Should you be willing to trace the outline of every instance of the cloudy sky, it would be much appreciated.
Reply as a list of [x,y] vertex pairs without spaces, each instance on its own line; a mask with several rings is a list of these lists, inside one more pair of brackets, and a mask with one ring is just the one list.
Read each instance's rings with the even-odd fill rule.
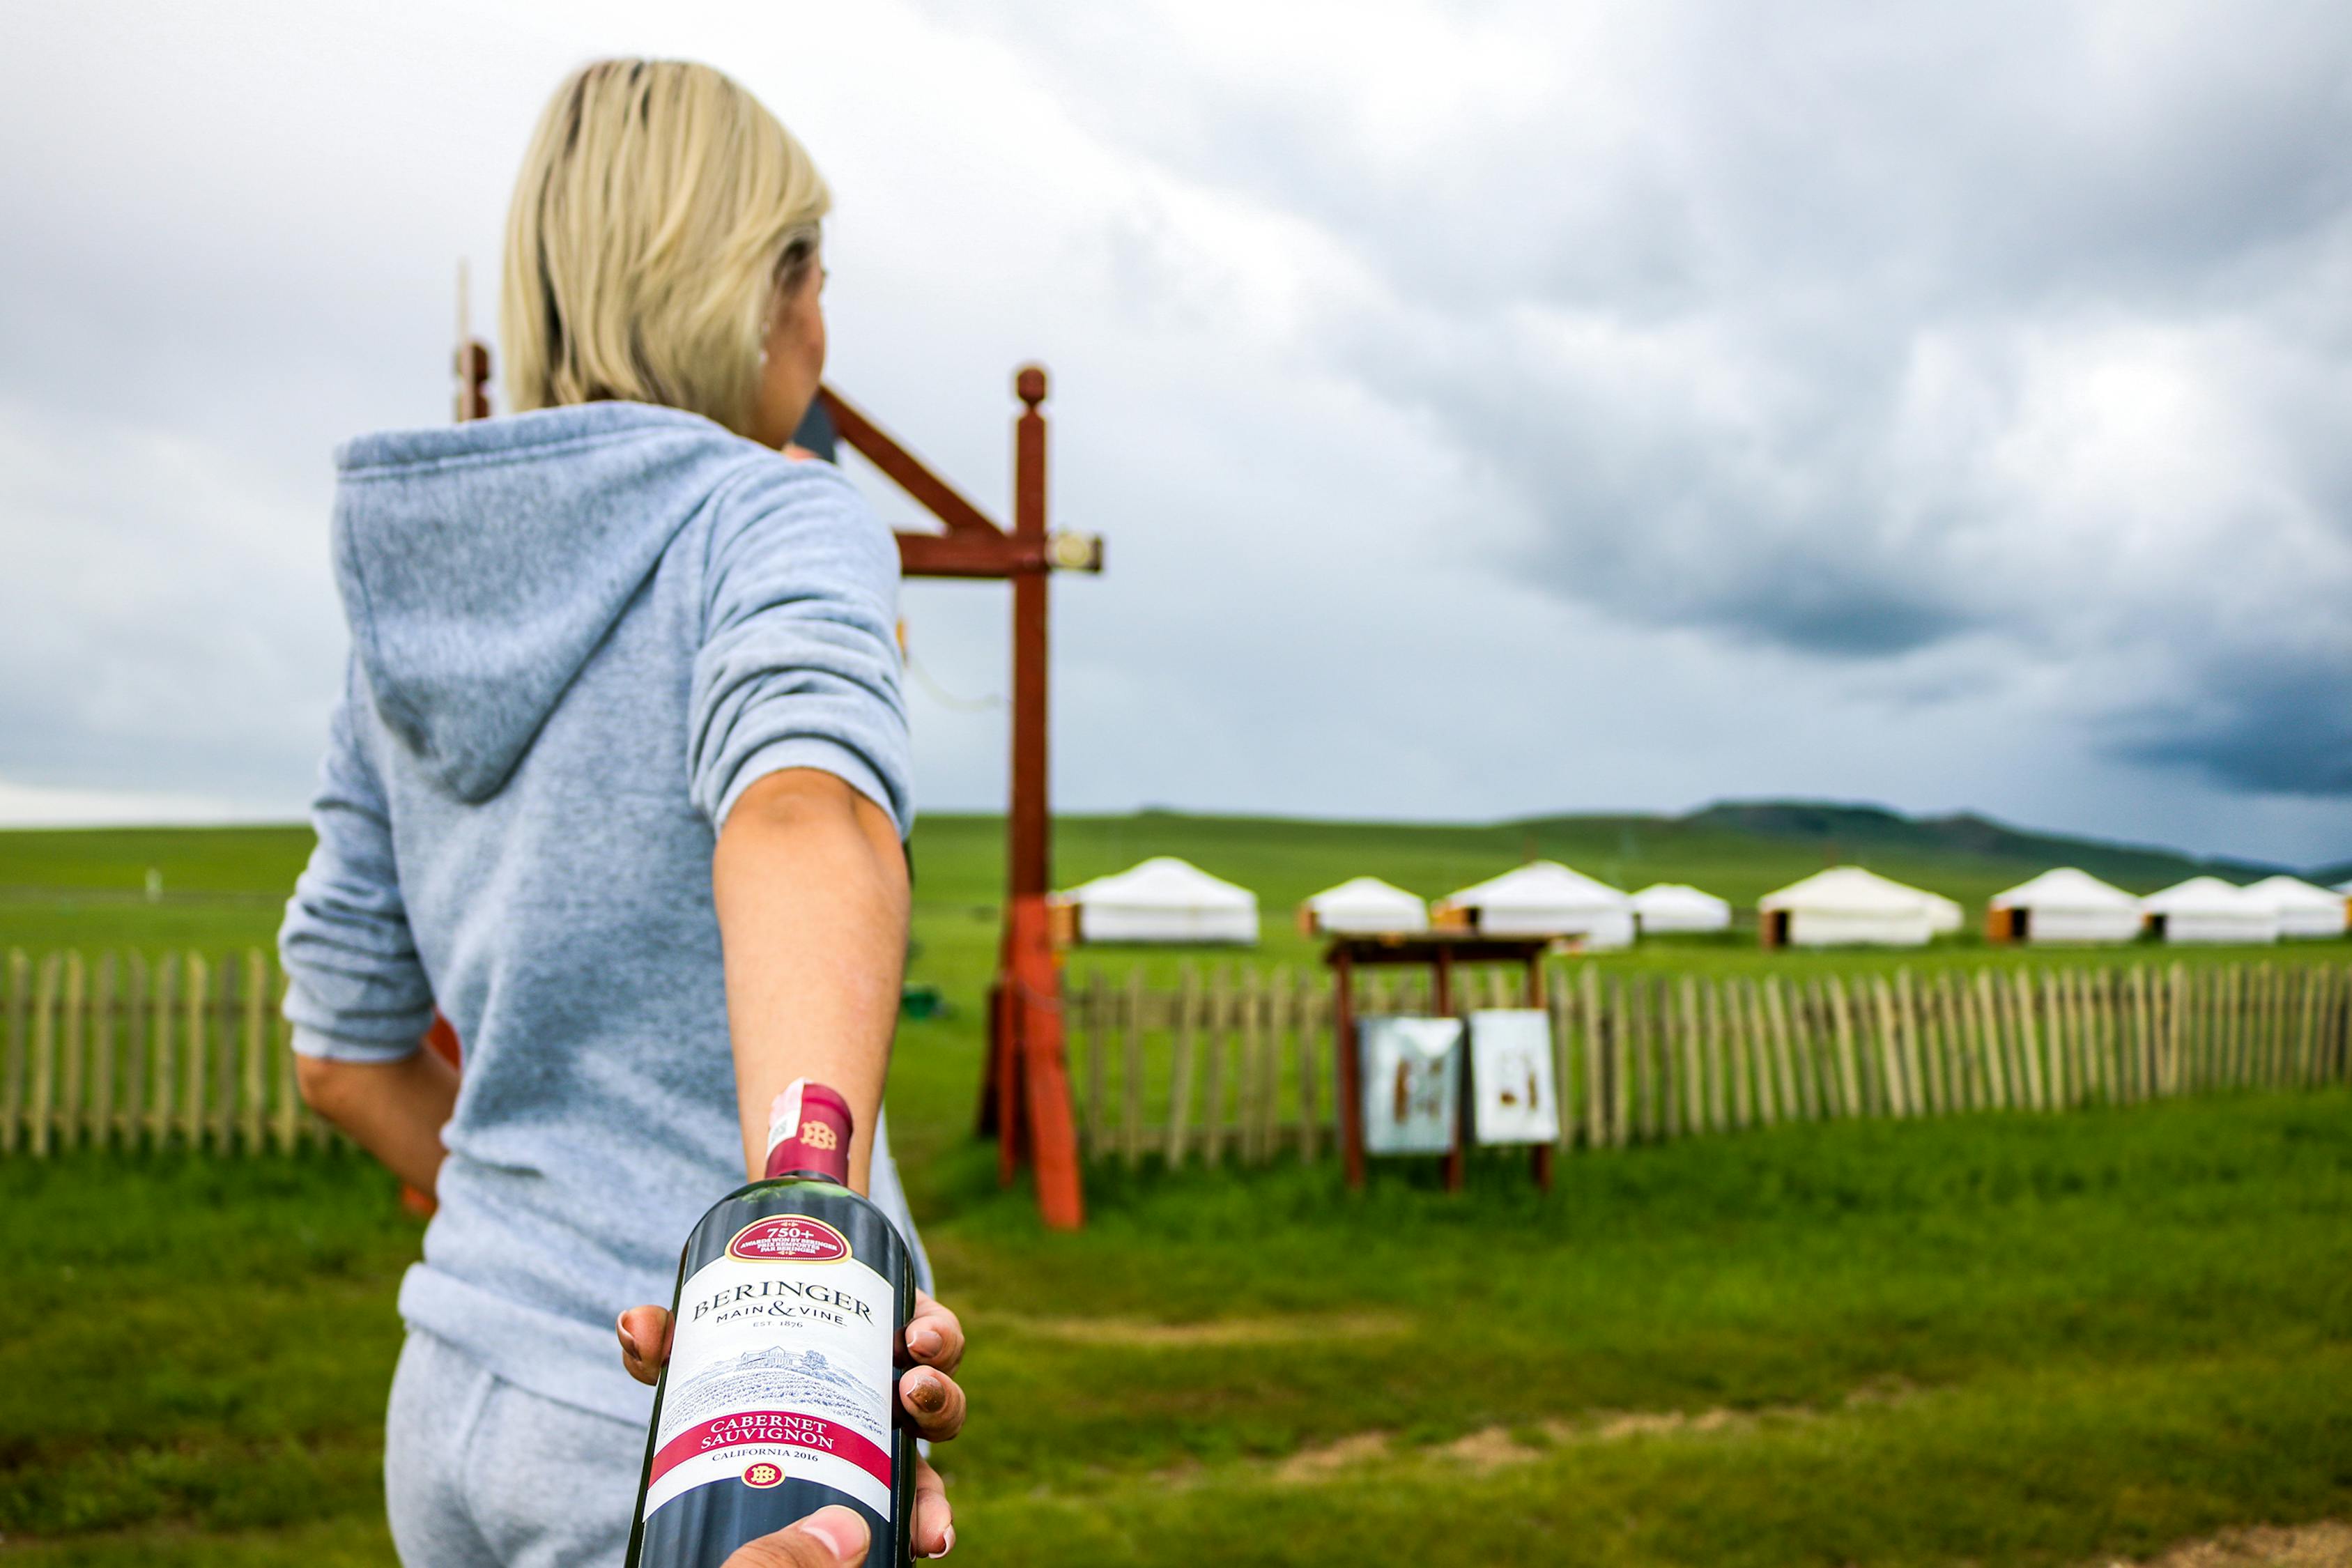
[[[2352,18],[2336,5],[632,5],[138,6],[100,2],[10,6],[0,38],[0,820],[293,814],[304,797],[343,644],[324,553],[331,446],[356,430],[445,419],[455,263],[469,256],[486,332],[507,186],[537,109],[563,70],[599,53],[686,54],[734,72],[798,132],[832,179],[832,379],[992,508],[1006,491],[1010,370],[1033,356],[1053,368],[1055,521],[1108,536],[1110,572],[1055,588],[1058,804],[1454,819],[1791,794],[1989,812],[2032,825],[2311,863],[2352,856]],[[906,594],[924,804],[990,806],[1003,788],[1004,595],[985,586],[925,584]]]

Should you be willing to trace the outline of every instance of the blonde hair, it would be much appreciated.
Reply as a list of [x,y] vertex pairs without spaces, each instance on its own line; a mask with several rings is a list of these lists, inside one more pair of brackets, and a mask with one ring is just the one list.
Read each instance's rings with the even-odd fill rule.
[[713,68],[688,62],[613,58],[582,67],[561,86],[540,120],[516,184],[507,228],[500,325],[509,405],[515,412],[600,400],[633,400],[698,412],[740,435],[750,433],[758,395],[761,355],[778,290],[796,288],[815,258],[831,193],[803,147],[744,89]]

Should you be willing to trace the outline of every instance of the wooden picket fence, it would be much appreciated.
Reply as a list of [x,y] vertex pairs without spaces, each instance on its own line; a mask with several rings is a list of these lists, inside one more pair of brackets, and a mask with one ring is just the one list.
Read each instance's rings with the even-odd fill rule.
[[[1988,1110],[2055,1110],[2243,1088],[2276,1089],[2346,1081],[2352,1025],[2352,965],[2326,963],[2014,967],[1811,977],[1604,974],[1590,965],[1554,965],[1546,978],[1565,1148],[1613,1148],[1798,1120],[1941,1115]],[[1335,1149],[1331,984],[1325,974],[1242,971],[1152,990],[1140,974],[1074,976],[1066,1001],[1076,1109],[1087,1156],[1107,1161],[1263,1164],[1285,1154],[1309,1162]],[[1375,973],[1359,989],[1360,1014],[1423,1013],[1430,1006],[1425,978]],[[1496,968],[1456,973],[1455,1009],[1517,1005],[1518,975]]]
[[0,984],[5,986],[5,1057],[0,1058],[0,1154],[44,1155],[81,1147],[124,1150],[176,1148],[223,1153],[336,1147],[343,1140],[303,1104],[295,1085],[293,1057],[280,1007],[285,982],[275,963],[257,949],[221,955],[49,952],[34,961],[19,950],[7,953]]
[[[2008,966],[1811,978],[1603,973],[1588,964],[1554,964],[1546,977],[1565,1147],[1608,1148],[1797,1120],[1853,1116],[1911,1117],[2000,1109],[2049,1110],[2245,1088],[2290,1088],[2352,1079],[2352,964],[2318,961],[2214,965]],[[0,1156],[89,1147],[248,1153],[341,1146],[344,1140],[300,1102],[282,1009],[284,977],[266,953],[252,950],[216,956],[9,952],[0,971]],[[1087,1155],[1127,1163],[1264,1164],[1284,1155],[1311,1161],[1335,1151],[1333,1007],[1329,977],[1321,971],[1243,969],[1203,975],[1189,968],[1174,988],[1148,987],[1142,973],[1072,975],[1065,999],[1077,1117]],[[1359,989],[1361,1014],[1427,1012],[1429,982],[1413,972],[1373,972]],[[1517,1005],[1519,974],[1498,967],[1464,967],[1455,976],[1455,1008]]]

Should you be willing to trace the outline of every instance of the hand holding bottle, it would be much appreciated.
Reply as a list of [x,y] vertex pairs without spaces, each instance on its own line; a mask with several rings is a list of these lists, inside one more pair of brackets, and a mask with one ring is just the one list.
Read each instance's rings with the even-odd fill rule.
[[[916,1309],[905,1333],[909,1355],[917,1364],[898,1378],[898,1399],[918,1435],[932,1442],[948,1441],[960,1432],[967,1413],[966,1396],[952,1376],[965,1351],[965,1337],[956,1315],[927,1293],[918,1289]],[[622,1313],[616,1328],[625,1368],[640,1383],[655,1384],[668,1358],[672,1319],[667,1309],[648,1304]],[[950,1510],[941,1480],[927,1461],[917,1462],[914,1549],[928,1558],[945,1556],[955,1541]],[[800,1559],[787,1555],[754,1555],[793,1531],[784,1531],[746,1544],[730,1561],[727,1568],[803,1568]],[[812,1557],[809,1564],[828,1564],[834,1560]]]

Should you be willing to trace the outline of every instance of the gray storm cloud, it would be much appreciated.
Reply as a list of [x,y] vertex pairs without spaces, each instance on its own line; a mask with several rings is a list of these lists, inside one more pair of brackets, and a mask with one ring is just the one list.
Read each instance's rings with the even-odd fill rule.
[[2351,794],[2352,525],[2345,482],[2352,383],[2352,13],[2338,7],[1944,6],[1738,8],[1483,6],[1434,54],[1423,101],[1410,72],[1418,8],[1374,9],[1310,71],[1289,72],[1159,14],[1158,31],[1107,22],[1030,41],[1107,133],[1131,136],[1199,177],[1310,217],[1362,273],[1320,303],[1315,330],[1328,363],[1429,423],[1508,499],[1481,542],[1496,569],[1635,624],[1700,630],[1836,663],[1953,653],[1969,673],[1918,690],[2034,685],[2118,759],[2192,769],[2235,790],[2314,795]]

